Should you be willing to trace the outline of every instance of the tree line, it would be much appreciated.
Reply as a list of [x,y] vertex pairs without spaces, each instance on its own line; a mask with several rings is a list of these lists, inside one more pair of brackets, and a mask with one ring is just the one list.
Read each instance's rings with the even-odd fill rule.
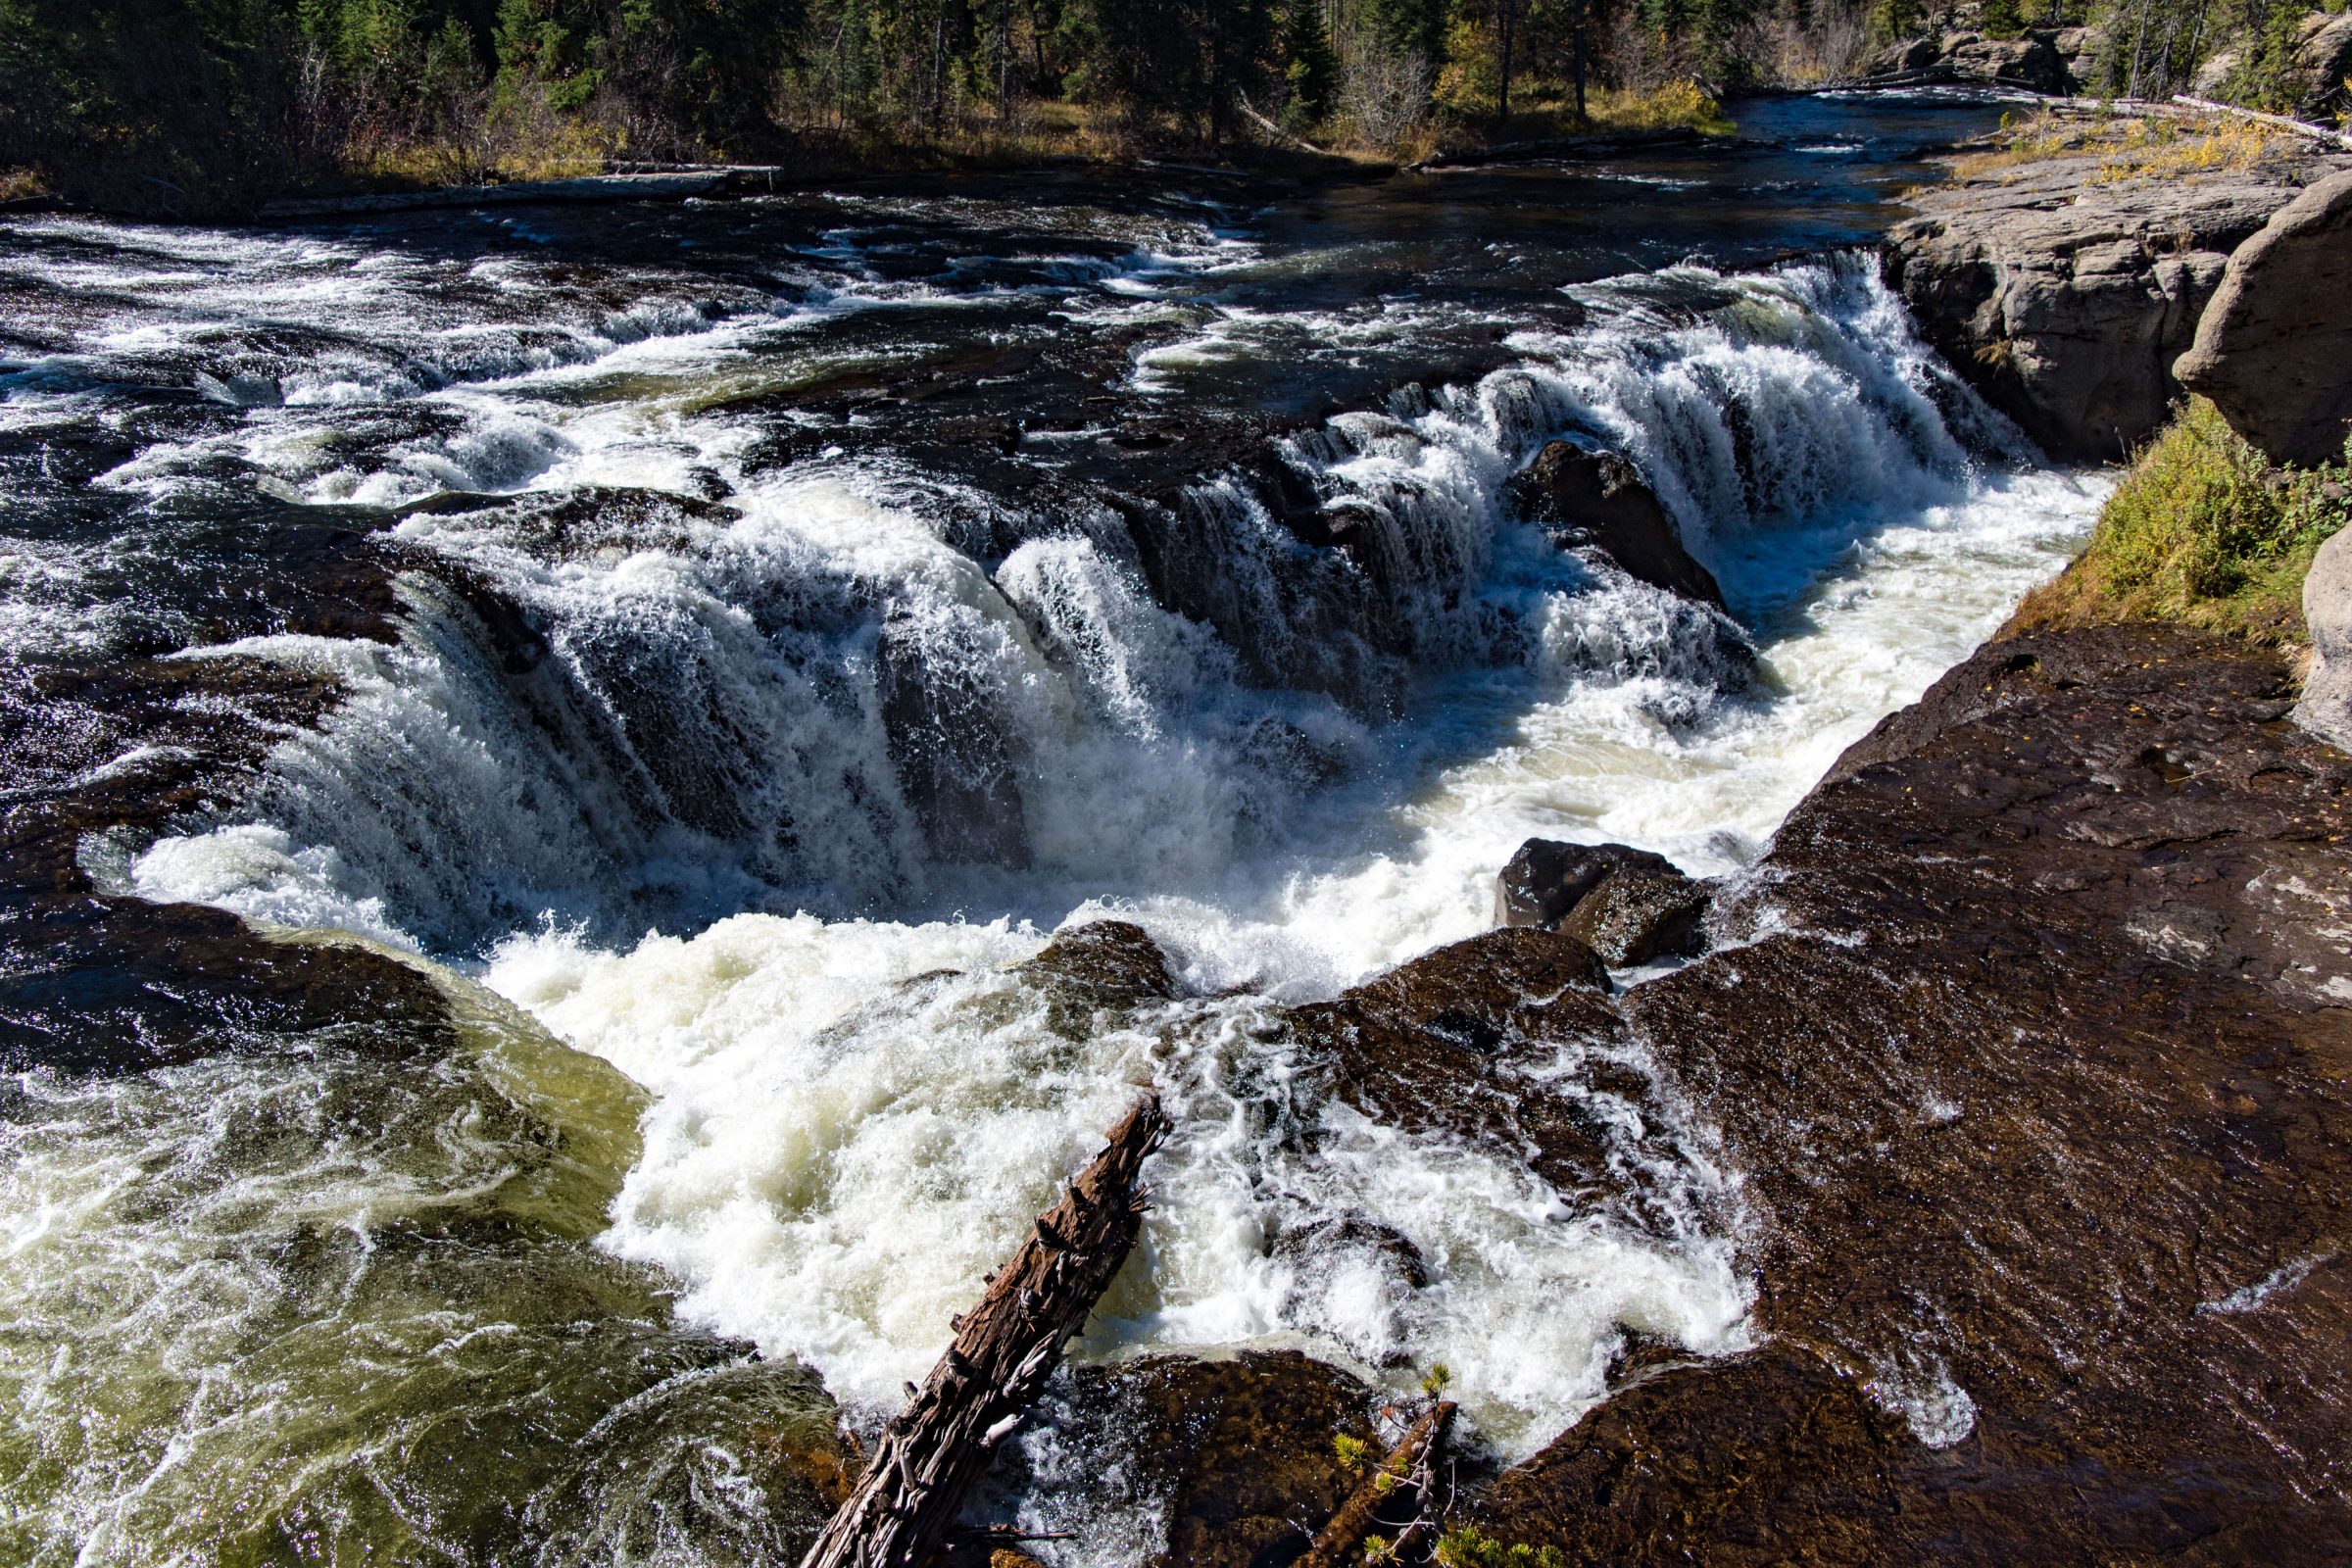
[[233,209],[301,183],[463,179],[594,167],[610,160],[906,161],[928,152],[1179,149],[1216,153],[1271,137],[1391,151],[1443,137],[1564,127],[1631,99],[1667,118],[1704,115],[1712,98],[1764,83],[1839,75],[1875,41],[1956,24],[2008,31],[2091,21],[2136,40],[2137,77],[2177,82],[2227,36],[2277,48],[2304,8],[2290,0],[0,0],[0,174],[28,170],[52,189],[121,207],[188,212]]

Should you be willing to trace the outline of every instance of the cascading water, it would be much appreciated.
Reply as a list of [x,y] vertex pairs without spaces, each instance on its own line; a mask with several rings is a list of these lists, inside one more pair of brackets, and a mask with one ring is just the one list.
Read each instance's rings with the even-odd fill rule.
[[[476,1010],[430,1069],[281,1042],[92,1090],[35,1072],[11,1101],[0,1277],[24,1303],[0,1377],[23,1396],[0,1431],[0,1507],[28,1560],[211,1560],[231,1537],[179,1516],[209,1495],[255,1499],[257,1528],[387,1543],[402,1559],[513,1537],[560,1561],[660,1540],[682,1560],[758,1560],[756,1458],[711,1436],[690,1490],[721,1506],[617,1488],[551,1460],[501,1481],[507,1525],[412,1473],[431,1442],[353,1367],[438,1362],[510,1333],[530,1358],[551,1329],[489,1286],[401,1263],[404,1297],[368,1238],[421,1225],[485,1269],[547,1269],[617,1318],[665,1320],[659,1351],[601,1345],[582,1353],[673,1357],[676,1429],[718,1432],[731,1379],[805,1362],[858,1421],[895,1404],[958,1309],[1138,1083],[1154,1083],[1179,1131],[1158,1160],[1147,1257],[1105,1301],[1084,1353],[1294,1345],[1398,1388],[1442,1360],[1478,1441],[1509,1459],[1531,1451],[1603,1394],[1629,1333],[1711,1354],[1745,1343],[1737,1180],[1710,1153],[1707,1130],[1628,1048],[1541,1041],[1518,1095],[1576,1098],[1626,1194],[1557,1191],[1517,1160],[1454,1136],[1404,1135],[1329,1095],[1281,1015],[1489,921],[1492,878],[1534,834],[1658,849],[1699,873],[1735,872],[1844,744],[1981,639],[2081,531],[2097,485],[2044,471],[1913,337],[1866,255],[1740,272],[1691,264],[1363,306],[1269,305],[1297,258],[1228,210],[1029,215],[975,255],[956,204],[826,197],[808,233],[680,283],[648,220],[637,256],[585,281],[508,256],[363,235],[315,242],[160,237],[131,269],[88,226],[54,225],[39,276],[11,285],[133,302],[84,309],[8,369],[11,439],[114,423],[93,452],[91,492],[171,516],[226,494],[290,514],[389,511],[394,641],[234,626],[207,640],[191,612],[125,604],[123,619],[198,660],[309,672],[337,702],[277,738],[246,789],[163,832],[93,836],[81,861],[104,888],[340,929],[475,975],[535,1024],[446,979]],[[1735,620],[1565,550],[1523,518],[1508,482],[1548,439],[1628,454],[1724,588]],[[1180,990],[1073,1032],[1019,968],[1056,927],[1106,914],[1141,922],[1174,965]],[[74,527],[8,547],[10,613],[78,658],[75,599],[120,548]],[[1335,413],[1217,425],[1232,382],[1294,345],[1317,379],[1366,388]],[[59,1450],[40,1413],[95,1397],[76,1357],[123,1357],[122,1410]],[[1151,1508],[1047,1549],[1067,1563],[1128,1563],[1150,1547]],[[1149,483],[1171,405],[1196,404],[1215,458]],[[529,1415],[549,1444],[589,1445],[592,1391]],[[198,354],[186,402],[155,408],[142,356]],[[314,1291],[351,1303],[311,1328],[314,1350],[264,1350]],[[391,302],[326,327],[340,280],[365,276]],[[558,1201],[518,1150],[563,1148],[578,1166]],[[389,1414],[382,1443],[333,1434],[340,1401]],[[75,1270],[136,1280],[110,1306],[74,1298]],[[1371,1237],[1403,1238],[1424,1273],[1402,1285]],[[1011,1498],[1035,1522],[1067,1524],[1085,1505]],[[754,1372],[710,1334],[757,1342],[775,1368]],[[202,279],[200,309],[139,302]],[[296,1438],[258,1436],[272,1409],[299,1413]],[[410,1105],[346,1127],[336,1105]]]

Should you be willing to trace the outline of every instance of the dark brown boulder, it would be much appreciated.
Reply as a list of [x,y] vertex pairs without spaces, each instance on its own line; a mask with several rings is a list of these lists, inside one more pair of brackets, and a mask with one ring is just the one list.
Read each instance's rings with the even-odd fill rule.
[[1564,440],[1548,443],[1529,467],[1511,480],[1508,496],[1527,519],[1551,526],[1564,545],[1592,550],[1641,581],[1720,609],[1725,606],[1721,591],[1711,573],[1686,551],[1674,522],[1631,462],[1615,454],[1589,451]]
[[1051,985],[1107,1007],[1174,997],[1178,991],[1163,952],[1144,928],[1126,920],[1104,919],[1064,928],[1035,956],[1016,967],[1034,983]]
[[1616,844],[1589,845],[1532,838],[1520,847],[1498,876],[1494,918],[1499,926],[1557,930],[1579,904],[1614,872],[1624,869],[1654,876],[1680,875],[1665,857]]
[[1564,934],[1586,944],[1613,969],[1647,963],[1662,957],[1688,956],[1698,951],[1704,942],[1703,922],[1710,901],[1710,888],[1670,866],[1665,871],[1629,866],[1614,870],[1577,904],[1560,928]]
[[1650,1375],[1504,1479],[1482,1507],[1494,1535],[1560,1547],[1572,1562],[2336,1563],[2352,1552],[2352,1497],[2341,1485],[2343,1411],[2352,1405],[2352,1285],[2341,1196],[2352,1183],[2352,759],[2284,722],[2296,689],[2281,658],[2162,627],[2108,627],[1992,644],[1853,748],[1782,828],[1758,875],[1714,918],[1746,941],[1624,994],[1617,1006],[1741,1175],[1761,1354]]
[[1854,1380],[1808,1350],[1774,1346],[1716,1363],[1666,1369],[1618,1393],[1533,1459],[1509,1472],[1469,1509],[1471,1522],[1499,1541],[1563,1545],[1572,1564],[1806,1561],[1856,1564],[1879,1561],[1890,1539],[1911,1544],[1886,1471],[1909,1441],[1900,1424],[1876,1408]]
[[2233,253],[2219,288],[2198,323],[2193,345],[2176,362],[2175,372],[2183,388],[2209,398],[2236,431],[2277,461],[2313,466],[2341,459],[2352,432],[2352,169],[2314,184],[2274,216],[2264,229]]

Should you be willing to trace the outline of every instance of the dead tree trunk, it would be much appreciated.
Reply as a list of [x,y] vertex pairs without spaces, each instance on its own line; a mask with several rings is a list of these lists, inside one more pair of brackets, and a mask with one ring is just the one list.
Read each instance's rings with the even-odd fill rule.
[[1354,1561],[1357,1549],[1374,1523],[1379,1507],[1401,1486],[1418,1485],[1426,1501],[1432,1478],[1430,1463],[1456,1407],[1451,1401],[1439,1401],[1420,1417],[1387,1457],[1358,1486],[1319,1533],[1295,1568],[1340,1568]]
[[1155,1095],[1147,1093],[1111,1132],[1106,1146],[1042,1217],[1007,1264],[991,1278],[978,1305],[955,1321],[956,1337],[926,1382],[876,1444],[862,1478],[811,1546],[801,1568],[925,1568],[939,1551],[970,1486],[985,1471],[995,1445],[1027,1408],[1119,1269],[1139,1234],[1144,1204],[1136,1184],[1138,1169],[1168,1129]]

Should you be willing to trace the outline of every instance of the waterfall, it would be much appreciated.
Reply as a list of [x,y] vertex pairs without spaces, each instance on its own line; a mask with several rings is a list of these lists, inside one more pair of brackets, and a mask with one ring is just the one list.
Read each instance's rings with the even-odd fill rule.
[[[1959,496],[2019,445],[1919,344],[1865,257],[1734,276],[1690,268],[1581,288],[1584,327],[1512,339],[1517,362],[1468,384],[1399,388],[1381,409],[1340,414],[1280,441],[1278,457],[1309,485],[1336,545],[1305,544],[1240,472],[1202,475],[1170,507],[1121,497],[1022,516],[1009,554],[968,555],[923,507],[957,484],[830,467],[733,473],[722,503],[630,491],[487,497],[414,513],[397,532],[416,560],[403,646],[365,654],[267,640],[223,651],[335,661],[352,697],[322,730],[284,743],[262,789],[227,821],[153,846],[132,865],[131,886],[153,896],[198,896],[276,918],[341,924],[434,953],[477,953],[540,917],[612,941],[650,926],[686,931],[744,908],[844,914],[985,907],[1029,911],[1094,894],[1213,890],[1240,865],[1298,852],[1302,804],[1321,790],[1387,787],[1382,737],[1431,684],[1460,670],[1509,673],[1534,699],[1576,683],[1648,682],[1653,711],[1692,722],[1746,678],[1736,631],[1715,614],[1558,551],[1509,510],[1504,483],[1546,440],[1564,436],[1629,453],[1740,607],[1791,588],[1735,568],[1740,548],[1792,522],[1866,531],[1874,516]],[[466,433],[443,446],[444,462],[508,463]],[[505,471],[444,475],[486,491]]]

